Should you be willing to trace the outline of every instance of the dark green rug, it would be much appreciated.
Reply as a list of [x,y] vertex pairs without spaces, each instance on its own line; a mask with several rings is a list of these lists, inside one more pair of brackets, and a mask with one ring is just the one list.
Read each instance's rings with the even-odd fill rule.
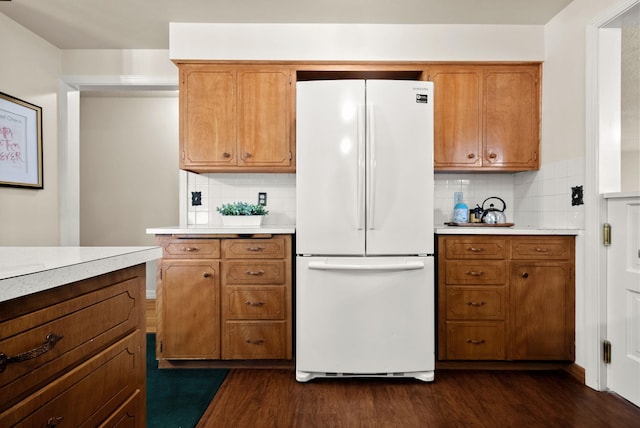
[[147,402],[147,428],[184,428],[195,427],[214,396],[224,380],[228,370],[224,369],[158,369],[158,364],[155,358],[155,334],[147,334],[146,344],[147,358]]

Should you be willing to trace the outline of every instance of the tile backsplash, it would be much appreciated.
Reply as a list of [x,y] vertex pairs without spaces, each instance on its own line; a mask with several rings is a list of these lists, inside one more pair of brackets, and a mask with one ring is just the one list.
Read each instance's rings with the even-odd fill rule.
[[[517,226],[568,229],[584,229],[584,205],[572,206],[571,188],[584,185],[584,157],[576,159],[547,163],[538,171],[507,174],[503,173],[435,173],[434,204],[434,219],[436,228],[452,220],[454,192],[463,192],[465,203],[471,208],[482,204],[486,198],[497,196],[504,200],[507,208],[505,212],[508,222],[514,222]],[[267,208],[270,213],[264,220],[264,224],[281,224],[294,225],[296,217],[295,186],[295,174],[257,174],[241,173],[199,174],[187,173],[187,207],[186,211],[188,225],[221,225],[221,217],[215,208],[223,203],[239,201],[257,203],[259,192],[267,192]],[[191,206],[191,192],[201,192],[201,206]]]

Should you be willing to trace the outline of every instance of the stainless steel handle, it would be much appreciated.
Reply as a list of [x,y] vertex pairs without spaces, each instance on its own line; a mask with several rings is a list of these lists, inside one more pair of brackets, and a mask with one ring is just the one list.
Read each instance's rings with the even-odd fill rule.
[[375,196],[376,174],[376,151],[375,128],[375,109],[373,105],[369,105],[367,115],[367,138],[369,151],[368,154],[369,163],[367,185],[368,196],[367,201],[367,229],[372,230],[375,228],[374,223]]
[[374,265],[358,264],[336,264],[320,262],[313,262],[309,263],[309,269],[316,270],[325,270],[348,271],[394,271],[415,270],[424,268],[424,263],[415,261],[417,262],[398,263]]
[[365,109],[364,105],[358,105],[357,122],[357,166],[356,189],[356,226],[358,230],[362,230],[364,227],[364,222],[365,210],[364,206],[365,194],[365,179],[364,175],[365,171],[365,145],[366,131],[364,123],[365,115]]

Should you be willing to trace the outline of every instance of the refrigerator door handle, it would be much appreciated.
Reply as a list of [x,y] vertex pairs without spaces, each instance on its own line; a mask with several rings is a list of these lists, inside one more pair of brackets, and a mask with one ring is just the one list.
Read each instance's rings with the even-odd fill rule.
[[405,263],[394,263],[374,265],[366,264],[336,264],[321,262],[309,262],[309,269],[318,270],[352,271],[402,271],[424,269],[424,263],[416,261]]
[[357,117],[357,174],[356,219],[357,229],[360,230],[364,229],[365,209],[364,205],[365,195],[365,141],[366,137],[365,118],[365,106],[362,104],[358,105]]
[[367,112],[367,131],[368,153],[369,166],[368,170],[367,189],[368,196],[367,199],[367,227],[370,231],[374,229],[374,204],[376,168],[375,123],[375,111],[373,105],[369,105]]

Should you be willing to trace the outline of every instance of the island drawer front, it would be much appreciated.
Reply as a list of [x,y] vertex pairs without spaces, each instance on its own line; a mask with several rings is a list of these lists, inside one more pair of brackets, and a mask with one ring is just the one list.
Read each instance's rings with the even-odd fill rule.
[[445,257],[448,259],[505,259],[508,253],[508,240],[491,237],[484,237],[467,237],[441,238],[441,242],[444,242]]
[[445,281],[447,285],[495,285],[506,284],[508,277],[508,270],[506,261],[445,261],[444,265],[445,269]]
[[137,352],[139,348],[144,346],[144,335],[138,330],[65,374],[40,390],[37,394],[22,401],[0,415],[0,427],[40,427],[53,426],[57,420],[61,426],[75,427],[84,426],[97,426],[107,419],[140,390],[135,388],[131,378],[137,378],[136,384],[140,385],[144,383],[144,353]]
[[216,239],[172,239],[163,244],[163,258],[187,258],[191,259],[198,258],[220,258],[220,240]]
[[284,284],[286,276],[284,260],[268,260],[258,261],[253,260],[249,261],[227,261],[223,264],[224,276],[226,284]]
[[538,237],[532,237],[514,238],[512,242],[511,251],[511,258],[515,260],[520,260],[524,259],[533,260],[543,260],[547,259],[552,260],[572,260],[574,257],[574,241],[573,237],[552,237],[546,236],[542,238]]
[[[0,377],[0,412],[38,388],[42,387],[44,382],[57,376],[135,329],[140,321],[138,307],[144,304],[140,290],[145,290],[141,277],[133,277],[94,291],[1,323],[0,328],[3,333],[4,338],[0,340],[0,352],[9,357],[25,354],[33,349],[33,358],[8,364]],[[57,342],[45,344],[46,338],[50,335],[61,337]],[[103,279],[110,280],[111,276],[105,275]],[[13,402],[7,402],[7,397],[12,397]],[[144,270],[136,272],[144,274]],[[82,287],[82,282],[77,286]]]
[[447,351],[447,359],[456,360],[500,360],[505,358],[505,351],[504,347],[505,339],[505,322],[454,322],[447,322],[447,341],[446,345]]
[[281,286],[273,287],[268,286],[248,287],[229,286],[224,288],[226,314],[225,318],[230,319],[284,319],[286,306],[285,288]]
[[446,300],[447,304],[446,311],[446,315],[447,319],[453,319],[504,320],[506,315],[506,310],[508,303],[508,299],[507,292],[505,287],[498,287],[448,286],[446,289]]
[[285,237],[274,237],[269,239],[228,239],[223,241],[223,253],[225,258],[230,259],[234,258],[241,259],[245,258],[256,259],[262,258],[279,259],[285,258],[286,252]]
[[285,321],[227,321],[224,326],[222,359],[283,359],[290,358],[286,353],[287,348],[286,344],[287,324]]

